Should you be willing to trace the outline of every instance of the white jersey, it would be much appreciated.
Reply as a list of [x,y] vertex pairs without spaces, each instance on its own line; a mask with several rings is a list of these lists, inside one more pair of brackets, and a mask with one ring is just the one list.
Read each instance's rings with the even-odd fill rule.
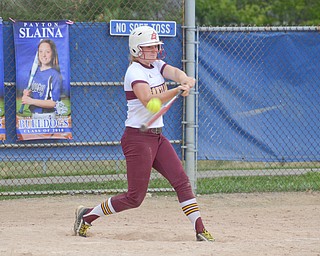
[[[156,95],[162,93],[168,89],[163,76],[162,75],[163,70],[166,64],[163,60],[158,60],[153,62],[151,67],[147,67],[138,62],[134,62],[129,66],[125,75],[124,82],[124,88],[126,95],[128,111],[127,112],[127,118],[125,122],[125,126],[136,128],[140,128],[142,124],[146,123],[152,116],[153,114],[149,112],[136,96],[133,91],[133,88],[136,83],[144,82],[149,84],[152,95]],[[163,127],[163,118],[161,115],[149,128]]]

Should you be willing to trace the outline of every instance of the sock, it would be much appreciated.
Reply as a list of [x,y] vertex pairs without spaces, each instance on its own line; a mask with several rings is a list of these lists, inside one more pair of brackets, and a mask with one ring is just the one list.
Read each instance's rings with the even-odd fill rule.
[[195,233],[199,233],[203,232],[204,228],[204,227],[200,214],[199,208],[195,198],[188,200],[180,203],[180,207],[181,206],[184,213],[188,218],[193,225],[194,229],[197,232]]
[[109,198],[109,199],[93,208],[92,208],[86,212],[87,213],[83,215],[83,218],[86,223],[90,224],[95,220],[100,217],[106,215],[110,215],[114,213],[116,213],[111,203],[111,198]]

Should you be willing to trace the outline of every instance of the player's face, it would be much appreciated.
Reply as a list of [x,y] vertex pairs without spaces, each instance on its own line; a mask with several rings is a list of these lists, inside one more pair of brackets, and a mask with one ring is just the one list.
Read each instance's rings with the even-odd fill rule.
[[159,50],[158,45],[152,45],[154,46],[149,46],[141,47],[142,51],[142,55],[141,58],[147,60],[151,62],[155,61],[157,59]]
[[45,66],[50,66],[50,64],[52,57],[52,51],[50,45],[47,43],[42,43],[39,47],[39,59],[42,65]]

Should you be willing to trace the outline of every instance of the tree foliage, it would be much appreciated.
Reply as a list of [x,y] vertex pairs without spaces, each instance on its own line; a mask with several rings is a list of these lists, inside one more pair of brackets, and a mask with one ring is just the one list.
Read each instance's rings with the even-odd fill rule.
[[[99,22],[107,22],[112,19],[151,20],[173,20],[179,23],[183,23],[183,0],[129,0],[31,0],[0,0],[0,16],[5,20],[12,18],[18,20],[52,20],[69,19],[74,21]],[[197,25],[219,26],[242,25],[319,25],[320,21],[320,0],[209,0],[195,0],[196,6],[196,21]]]
[[7,21],[10,18],[17,20],[54,20],[67,19],[80,22],[108,22],[112,19],[135,20],[174,20],[181,24],[183,16],[182,13],[183,8],[181,0],[162,0],[164,1],[153,0],[149,1],[141,0],[63,0],[0,0],[0,17]]
[[264,0],[266,1],[255,0],[196,0],[196,13],[197,25],[217,26],[244,25],[254,25],[258,26],[271,25],[318,25],[320,22],[320,0]]

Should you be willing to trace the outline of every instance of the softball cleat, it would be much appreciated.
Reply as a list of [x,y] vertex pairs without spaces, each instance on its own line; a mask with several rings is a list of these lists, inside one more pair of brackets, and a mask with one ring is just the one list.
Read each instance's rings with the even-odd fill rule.
[[204,228],[203,232],[199,233],[196,234],[197,241],[201,241],[212,242],[215,240],[211,234],[205,229]]
[[86,237],[88,229],[91,227],[91,224],[87,223],[83,220],[83,215],[91,208],[82,207],[84,206],[80,206],[76,209],[75,214],[74,232],[75,235],[83,236],[81,237]]

